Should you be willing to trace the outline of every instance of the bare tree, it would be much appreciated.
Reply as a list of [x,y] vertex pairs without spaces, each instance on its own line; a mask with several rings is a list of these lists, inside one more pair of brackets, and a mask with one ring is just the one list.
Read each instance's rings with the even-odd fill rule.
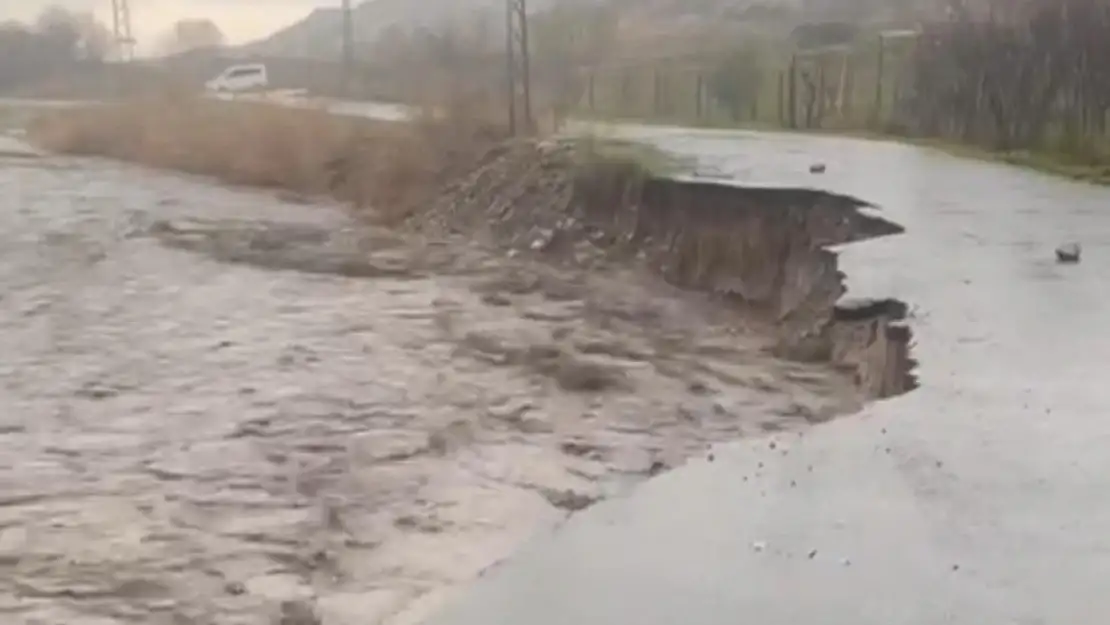
[[912,98],[907,102],[911,120],[919,133],[952,135],[1000,149],[1024,149],[1041,147],[1057,138],[1075,149],[1085,149],[1105,135],[1105,120],[1110,104],[1110,68],[1100,61],[1110,55],[1110,5],[1103,0],[985,0],[976,3],[954,0],[949,7],[947,20],[926,26],[910,64],[915,83]]
[[57,6],[50,6],[45,9],[31,25],[9,22],[0,25],[0,90],[22,87],[35,82],[45,82],[61,72],[79,69],[85,64],[102,62],[107,52],[110,38],[106,28],[87,13],[75,13]]
[[745,113],[751,111],[758,99],[759,88],[763,78],[759,49],[751,45],[744,45],[732,51],[722,59],[708,76],[707,85],[708,90],[715,100],[725,107],[734,122],[740,121]]
[[557,125],[580,102],[588,85],[589,75],[609,57],[617,38],[619,19],[617,14],[611,7],[587,5],[562,4],[531,17],[529,21],[533,90],[542,101],[554,111]]

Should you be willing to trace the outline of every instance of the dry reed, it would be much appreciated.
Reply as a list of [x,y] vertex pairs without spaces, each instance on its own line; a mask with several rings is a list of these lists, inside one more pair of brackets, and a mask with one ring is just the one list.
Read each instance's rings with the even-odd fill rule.
[[86,156],[99,156],[210,177],[232,184],[277,188],[307,195],[327,194],[365,209],[362,214],[386,222],[400,222],[456,173],[468,170],[504,139],[502,129],[489,109],[467,108],[457,103],[405,122],[390,122],[333,114],[321,109],[288,107],[259,102],[224,101],[179,94],[46,112],[31,122],[28,135],[41,147],[54,152]]

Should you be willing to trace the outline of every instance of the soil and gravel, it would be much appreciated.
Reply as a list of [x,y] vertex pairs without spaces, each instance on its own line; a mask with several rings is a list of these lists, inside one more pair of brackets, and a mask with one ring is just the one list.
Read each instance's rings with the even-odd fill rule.
[[[859,407],[865,394],[828,364],[784,361],[771,355],[781,338],[715,296],[670,286],[639,266],[591,251],[601,262],[551,262],[540,255],[492,247],[469,235],[429,226],[404,234],[358,227],[339,206],[285,202],[271,194],[218,188],[208,182],[102,162],[53,157],[0,159],[0,343],[0,612],[5,622],[98,625],[125,623],[401,625],[417,623],[535,532],[707,450],[712,443],[750,435],[788,435]],[[535,233],[558,229],[538,222]]]

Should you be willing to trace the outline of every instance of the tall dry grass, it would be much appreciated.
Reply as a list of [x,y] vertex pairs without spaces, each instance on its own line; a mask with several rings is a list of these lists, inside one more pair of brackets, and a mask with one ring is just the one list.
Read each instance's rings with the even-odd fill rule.
[[387,122],[331,114],[326,111],[253,102],[225,101],[178,94],[48,112],[31,121],[28,134],[38,145],[53,152],[105,157],[215,178],[228,183],[282,189],[306,195],[327,194],[365,208],[364,215],[386,222],[400,222],[452,177],[471,168],[504,140],[504,124],[491,107],[454,102],[409,122]]

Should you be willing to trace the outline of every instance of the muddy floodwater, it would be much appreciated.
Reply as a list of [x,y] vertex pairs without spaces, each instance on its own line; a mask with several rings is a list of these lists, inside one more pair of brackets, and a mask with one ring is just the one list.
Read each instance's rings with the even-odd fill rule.
[[794,430],[859,408],[861,398],[839,372],[773,358],[760,330],[705,299],[675,292],[636,272],[576,273],[491,254],[461,242],[407,241],[386,233],[364,236],[349,250],[340,244],[349,225],[340,209],[257,192],[217,188],[208,182],[97,161],[0,156],[0,594],[0,619],[5,623],[92,625],[131,623],[309,625],[314,610],[325,625],[417,623],[532,534],[706,450],[711,443],[769,431]]

